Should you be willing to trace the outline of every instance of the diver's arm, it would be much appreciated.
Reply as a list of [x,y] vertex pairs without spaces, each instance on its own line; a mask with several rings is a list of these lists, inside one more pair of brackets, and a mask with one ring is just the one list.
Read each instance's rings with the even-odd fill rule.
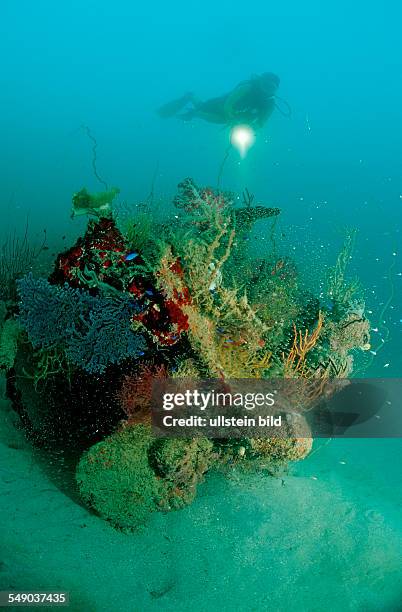
[[273,112],[275,108],[275,99],[272,95],[272,97],[268,98],[265,105],[263,109],[261,109],[257,116],[255,121],[256,127],[263,127],[263,126],[269,118]]

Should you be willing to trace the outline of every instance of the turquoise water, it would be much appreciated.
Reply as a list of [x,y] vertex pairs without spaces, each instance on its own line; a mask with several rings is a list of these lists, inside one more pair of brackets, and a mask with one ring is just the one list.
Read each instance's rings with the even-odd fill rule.
[[[222,186],[239,194],[247,187],[262,202],[282,208],[277,234],[280,252],[292,253],[309,286],[319,293],[328,266],[333,264],[348,226],[359,230],[349,274],[358,276],[366,289],[366,303],[372,322],[372,353],[363,375],[399,377],[402,369],[402,264],[400,251],[402,211],[402,160],[400,7],[395,3],[339,3],[330,7],[317,2],[288,2],[286,6],[255,2],[240,7],[231,3],[154,3],[150,9],[125,1],[3,1],[0,29],[1,73],[0,125],[1,237],[23,228],[28,214],[31,239],[39,243],[45,226],[49,248],[43,266],[85,229],[84,219],[70,219],[71,195],[84,185],[95,191],[102,188],[93,171],[93,144],[83,126],[88,126],[97,139],[97,170],[102,179],[121,188],[121,202],[143,202],[153,189],[155,208],[167,209],[179,181],[190,175],[200,184],[216,186],[223,163]],[[397,612],[402,609],[401,528],[401,440],[344,440],[316,441],[312,455],[276,479],[248,474],[210,475],[190,508],[153,518],[143,533],[129,536],[117,532],[80,505],[72,485],[68,461],[33,450],[18,427],[18,419],[3,398],[0,422],[0,589],[69,589],[73,610],[93,611],[201,610]],[[275,112],[244,159],[232,148],[227,158],[228,131],[209,123],[160,119],[154,109],[189,90],[204,99],[225,93],[241,81],[263,71],[273,71],[282,78],[278,92],[293,108],[290,120]],[[269,231],[263,223],[254,234],[256,249],[263,245]]]

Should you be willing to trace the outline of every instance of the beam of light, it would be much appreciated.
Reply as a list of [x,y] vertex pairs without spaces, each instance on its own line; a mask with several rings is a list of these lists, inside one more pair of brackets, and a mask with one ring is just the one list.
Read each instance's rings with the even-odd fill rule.
[[255,135],[253,131],[250,126],[246,125],[236,125],[231,131],[230,137],[230,141],[233,146],[238,149],[242,158],[244,158],[248,150],[254,143],[255,139]]

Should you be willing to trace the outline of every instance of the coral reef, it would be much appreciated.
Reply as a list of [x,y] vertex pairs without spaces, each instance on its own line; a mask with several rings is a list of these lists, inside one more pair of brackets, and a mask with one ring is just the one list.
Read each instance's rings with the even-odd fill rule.
[[[246,190],[241,207],[233,195],[198,185],[191,179],[184,179],[173,202],[176,214],[158,220],[142,207],[121,217],[111,206],[118,189],[91,195],[84,189],[73,196],[73,213],[90,215],[86,231],[71,247],[59,254],[47,279],[29,273],[16,281],[17,293],[12,304],[3,305],[0,332],[0,365],[8,370],[8,392],[30,438],[36,443],[72,445],[82,453],[75,474],[82,500],[118,529],[131,530],[145,524],[151,512],[175,510],[191,503],[205,474],[212,469],[231,469],[234,465],[273,472],[290,462],[305,458],[312,448],[311,430],[302,414],[297,425],[285,425],[280,436],[268,438],[194,439],[156,438],[152,432],[152,384],[165,379],[217,379],[225,386],[235,379],[291,378],[301,384],[298,402],[306,412],[317,398],[332,392],[331,378],[351,375],[357,351],[370,348],[369,323],[364,314],[364,301],[356,282],[347,283],[346,266],[353,250],[354,234],[350,233],[330,275],[327,293],[319,298],[307,291],[294,261],[276,247],[274,235],[279,208],[254,204],[254,197]],[[272,223],[266,251],[257,253],[247,238],[256,223]]]
[[82,457],[77,470],[77,481],[82,499],[113,525],[123,530],[133,530],[146,523],[150,513],[181,508],[191,502],[195,495],[196,487],[209,467],[213,458],[212,442],[202,439],[189,441],[181,440],[154,440],[150,426],[140,425],[133,427],[127,427],[95,445]]
[[307,330],[303,333],[297,329],[295,324],[293,324],[294,334],[293,344],[286,358],[284,356],[284,364],[285,376],[290,377],[297,376],[308,377],[308,373],[306,371],[306,359],[307,355],[314,347],[317,344],[323,324],[323,317],[321,312],[319,312],[316,328],[311,333]]
[[78,192],[74,194],[72,201],[73,206],[72,209],[72,217],[89,214],[98,217],[105,217],[110,215],[112,211],[112,203],[115,198],[121,191],[117,188],[113,188],[108,191],[100,192],[96,194],[90,194],[85,187]]
[[90,448],[88,452],[84,454],[78,466],[76,478],[82,499],[113,525],[123,530],[127,530],[143,525],[147,520],[149,514],[168,505],[169,488],[166,482],[157,476],[150,466],[148,459],[148,453],[153,440],[151,429],[143,424],[135,427],[127,428],[109,437]]
[[144,353],[145,343],[140,335],[133,332],[130,328],[130,320],[139,307],[136,301],[124,294],[120,298],[95,296],[84,290],[71,288],[67,285],[61,287],[50,284],[46,279],[36,279],[30,274],[18,281],[18,291],[21,305],[18,320],[27,333],[33,347],[43,349],[57,349],[62,350],[69,362],[91,373],[102,373],[108,365],[118,363],[130,357],[134,359]]
[[153,366],[150,364],[144,363],[138,368],[138,372],[134,374],[125,374],[121,385],[117,393],[117,399],[127,417],[127,424],[150,423],[151,419],[151,409],[152,385],[155,380],[167,378],[166,366],[162,365]]
[[[18,344],[21,328],[18,322],[13,318],[4,319],[6,310],[4,307],[2,315],[1,308],[0,309],[0,368],[7,370],[11,369],[13,367],[18,348]],[[5,302],[0,302],[3,306]]]
[[0,342],[0,367],[7,369],[9,369],[13,367],[18,345],[19,335],[21,331],[20,327],[16,321],[12,319],[10,319],[5,322],[1,331]]

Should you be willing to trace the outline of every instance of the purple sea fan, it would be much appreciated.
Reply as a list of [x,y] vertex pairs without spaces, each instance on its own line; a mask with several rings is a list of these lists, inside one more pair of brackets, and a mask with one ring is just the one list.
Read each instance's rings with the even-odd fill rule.
[[127,358],[138,358],[143,352],[146,346],[142,335],[134,332],[130,329],[131,318],[140,308],[130,295],[122,293],[119,297],[92,295],[85,290],[63,286],[52,285],[45,279],[35,279],[31,273],[17,281],[19,298],[19,320],[34,348],[48,349],[57,347],[63,351],[70,362],[92,374],[102,373],[109,364],[116,364]]

